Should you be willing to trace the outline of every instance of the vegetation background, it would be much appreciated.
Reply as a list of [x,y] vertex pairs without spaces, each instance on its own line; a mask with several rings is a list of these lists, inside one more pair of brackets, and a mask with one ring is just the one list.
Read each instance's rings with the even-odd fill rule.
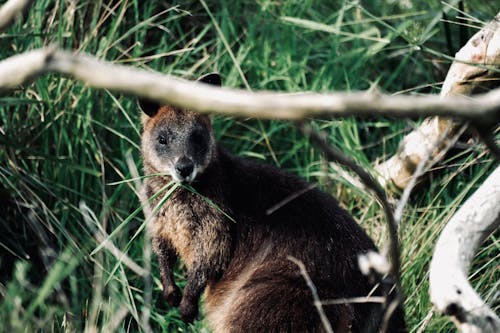
[[[388,93],[438,93],[451,59],[464,42],[500,9],[495,1],[467,0],[458,20],[458,1],[426,1],[394,0],[354,1],[189,0],[172,2],[127,0],[99,1],[41,0],[34,3],[24,23],[17,23],[0,36],[0,59],[35,48],[55,44],[66,49],[88,52],[102,59],[192,79],[208,71],[220,71],[226,86],[255,90],[298,91],[345,91],[377,88]],[[120,257],[100,248],[95,235],[105,229],[109,241],[143,267],[144,220],[125,158],[130,155],[140,170],[140,113],[133,98],[91,88],[58,75],[49,75],[0,98],[0,332],[48,332],[88,330],[130,332],[141,331],[140,314],[145,304],[143,278],[125,266]],[[431,179],[414,192],[401,224],[403,285],[406,295],[406,315],[412,333],[424,325],[427,332],[454,331],[447,318],[431,313],[427,278],[430,259],[437,235],[459,206],[497,165],[482,145],[464,138],[431,173]],[[320,185],[339,199],[380,246],[385,238],[384,214],[372,196],[351,185],[336,168],[328,167],[317,150],[289,122],[267,121],[216,116],[213,121],[217,136],[233,152],[284,168]],[[315,126],[328,132],[331,142],[367,168],[394,153],[402,136],[418,123],[378,117],[360,119],[352,118],[314,120]],[[497,232],[485,242],[471,271],[471,279],[485,300],[499,311],[500,246]],[[151,258],[153,273],[153,293],[150,324],[155,331],[208,331],[203,320],[189,327],[181,321],[177,310],[168,307],[161,297],[158,267],[155,258]],[[183,268],[180,264],[177,277],[182,286]],[[81,207],[86,205],[90,211],[86,219]],[[447,11],[447,23],[443,22],[443,11]]]

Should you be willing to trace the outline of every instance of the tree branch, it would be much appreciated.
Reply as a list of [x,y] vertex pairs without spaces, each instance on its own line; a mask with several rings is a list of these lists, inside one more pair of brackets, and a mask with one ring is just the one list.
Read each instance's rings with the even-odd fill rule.
[[460,118],[479,124],[497,124],[500,120],[500,89],[495,90],[474,99],[458,97],[443,99],[433,95],[423,96],[391,96],[373,92],[331,93],[327,94],[311,93],[292,93],[250,92],[236,89],[218,88],[179,79],[168,75],[110,63],[85,54],[74,54],[52,48],[46,48],[14,56],[0,62],[0,92],[25,84],[46,73],[58,73],[79,80],[92,87],[111,90],[148,98],[163,103],[185,107],[198,112],[211,112],[271,119],[302,119],[309,116],[346,116],[350,115],[367,116],[391,116],[404,118],[409,117],[415,118],[437,114]]
[[500,225],[500,166],[488,177],[480,188],[465,202],[448,223],[442,232],[438,240],[430,267],[430,289],[431,301],[439,311],[452,317],[459,328],[462,332],[472,332],[495,333],[500,331],[500,320],[496,315],[482,300],[468,282],[468,271],[475,253],[484,239]]
[[18,18],[23,16],[25,12],[33,1],[31,0],[9,0],[0,7],[0,32],[2,32],[8,28]]

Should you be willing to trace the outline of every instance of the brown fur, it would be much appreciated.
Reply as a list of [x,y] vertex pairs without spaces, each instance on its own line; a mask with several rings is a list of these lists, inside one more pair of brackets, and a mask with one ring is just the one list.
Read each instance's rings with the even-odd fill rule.
[[[317,189],[307,191],[270,215],[265,214],[267,209],[309,186],[306,182],[276,168],[234,156],[215,143],[208,117],[168,107],[163,107],[149,111],[143,119],[144,131],[142,141],[145,174],[176,172],[180,160],[194,164],[194,179],[191,184],[199,195],[180,187],[158,211],[154,224],[154,248],[159,258],[164,295],[170,304],[179,307],[182,318],[189,323],[198,313],[198,301],[204,290],[206,315],[214,332],[322,332],[323,328],[312,299],[312,295],[297,266],[287,258],[291,256],[303,261],[321,299],[335,299],[368,295],[373,287],[357,268],[357,256],[370,250],[376,250],[375,246],[347,212],[341,209],[333,198]],[[372,332],[378,327],[381,308],[379,304],[343,304],[323,306],[335,332]],[[173,277],[173,266],[179,256],[187,265],[187,282],[182,294],[175,284]],[[147,196],[151,197],[173,179],[168,175],[151,177],[145,179]],[[198,145],[200,151],[191,149],[193,133],[201,128],[209,133],[203,133],[209,146]],[[403,313],[399,309],[391,326],[391,332],[405,331]],[[157,141],[160,136],[171,132],[168,145],[159,145]],[[161,200],[161,194],[151,204],[154,208]]]

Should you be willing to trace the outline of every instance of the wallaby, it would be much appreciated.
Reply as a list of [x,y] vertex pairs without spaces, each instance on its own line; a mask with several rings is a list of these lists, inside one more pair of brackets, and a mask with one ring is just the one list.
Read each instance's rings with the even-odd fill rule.
[[[169,181],[188,183],[195,191],[180,186],[158,211],[153,224],[153,247],[159,258],[164,297],[171,306],[178,306],[183,320],[190,323],[197,317],[199,297],[205,292],[204,305],[209,324],[214,332],[322,332],[324,328],[314,304],[312,293],[296,264],[288,258],[293,257],[303,262],[321,300],[341,299],[369,295],[373,286],[358,268],[357,255],[376,250],[375,245],[347,212],[342,209],[332,197],[293,175],[274,167],[232,155],[215,141],[209,116],[169,106],[161,106],[148,101],[140,101],[143,115],[142,153],[146,175],[157,175],[145,178],[146,193],[154,208],[160,201],[163,195],[155,196]],[[323,309],[335,332],[375,332],[380,322],[381,305],[373,303],[348,303],[324,306]],[[182,293],[174,282],[173,268],[179,256],[187,267],[187,282]],[[403,312],[399,309],[390,325],[390,332],[405,331]],[[221,80],[218,74],[208,74],[198,81],[220,86]],[[272,212],[268,210],[280,203],[284,204]]]

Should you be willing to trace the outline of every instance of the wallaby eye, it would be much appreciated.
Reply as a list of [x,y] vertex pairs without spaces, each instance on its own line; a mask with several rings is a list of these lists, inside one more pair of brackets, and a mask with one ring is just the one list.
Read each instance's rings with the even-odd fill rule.
[[200,128],[195,128],[191,133],[189,137],[189,141],[191,146],[192,147],[194,152],[198,154],[204,154],[207,150],[208,148],[209,136],[206,129]]
[[164,135],[160,135],[159,134],[158,139],[159,144],[164,145],[166,145],[168,142],[167,137]]
[[191,135],[191,141],[195,144],[201,144],[203,143],[205,138],[204,138],[203,134],[199,131],[194,131]]

